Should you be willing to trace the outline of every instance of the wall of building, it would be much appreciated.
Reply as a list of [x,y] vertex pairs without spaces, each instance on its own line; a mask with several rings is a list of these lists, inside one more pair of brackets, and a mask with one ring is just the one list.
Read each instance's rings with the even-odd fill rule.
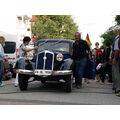
[[20,40],[21,42],[24,36],[28,36],[31,37],[31,24],[30,22],[31,16],[23,15],[1,15],[0,18],[0,31],[10,34],[13,34],[18,36]]

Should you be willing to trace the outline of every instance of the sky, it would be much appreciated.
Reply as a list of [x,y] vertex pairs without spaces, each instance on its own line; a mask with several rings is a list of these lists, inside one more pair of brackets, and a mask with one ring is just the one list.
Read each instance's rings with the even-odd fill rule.
[[0,31],[12,34],[15,34],[16,32],[16,15],[10,15],[4,14],[6,15],[1,14],[3,15],[0,15]]
[[[82,34],[82,38],[85,39],[88,32],[91,42],[92,42],[92,46],[94,49],[94,45],[96,41],[100,42],[101,43],[102,42],[102,38],[100,38],[100,35],[104,33],[108,28],[114,25],[115,25],[114,20],[115,15],[119,14],[120,8],[118,2],[119,4],[119,0],[73,0],[59,0],[61,1],[53,0],[49,0],[51,1],[46,0],[42,1],[40,0],[28,1],[30,0],[23,1],[25,0],[18,1],[12,0],[14,3],[14,5],[10,6],[9,4],[11,4],[11,1],[4,0],[3,2],[2,0],[2,5],[0,8],[0,18],[3,14],[3,16],[7,15],[11,17],[8,18],[10,18],[8,23],[7,22],[3,20],[4,23],[0,22],[0,29],[1,31],[2,26],[6,27],[8,32],[8,29],[11,33],[12,31],[12,25],[14,25],[13,15],[37,15],[71,15],[74,17],[75,21],[79,27],[79,30]],[[13,24],[9,24],[10,20],[12,23]],[[6,6],[4,9],[4,5]],[[7,1],[8,4],[6,4]]]
[[[96,47],[95,46],[95,42],[99,42],[101,46],[102,42],[102,38],[100,38],[100,35],[104,33],[108,28],[115,25],[114,19],[115,17],[115,15],[87,15],[81,14],[83,15],[75,14],[73,12],[72,16],[74,20],[77,24],[79,28],[79,32],[81,32],[82,39],[86,39],[87,32],[89,35],[89,37],[92,44],[92,48]],[[1,15],[0,26],[0,31],[3,31],[9,33],[13,33],[13,34],[15,33],[16,23],[16,15]],[[9,21],[8,22],[8,17],[11,20]]]
[[86,37],[87,33],[88,33],[93,49],[95,46],[95,42],[99,42],[101,46],[102,44],[102,38],[100,36],[110,27],[115,25],[115,15],[91,15],[87,16],[89,15],[84,16],[86,15],[73,15],[73,17],[79,28],[79,30],[81,33],[82,39],[86,39]]

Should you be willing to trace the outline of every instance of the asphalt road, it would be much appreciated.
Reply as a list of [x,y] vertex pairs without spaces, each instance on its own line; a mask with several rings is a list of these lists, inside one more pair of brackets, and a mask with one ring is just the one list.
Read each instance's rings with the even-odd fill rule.
[[61,84],[55,83],[47,83],[43,85],[40,81],[36,81],[29,83],[28,90],[23,92],[22,90],[22,93],[19,89],[19,87],[14,87],[14,79],[10,79],[12,80],[2,82],[6,85],[4,87],[0,87],[0,105],[120,105],[120,97],[115,96],[114,92],[112,90],[112,85],[110,85],[106,84],[102,85],[93,81],[92,80],[90,84],[83,84],[83,88],[81,89],[76,89],[74,85],[71,93],[68,93],[64,92],[63,87],[62,88]]

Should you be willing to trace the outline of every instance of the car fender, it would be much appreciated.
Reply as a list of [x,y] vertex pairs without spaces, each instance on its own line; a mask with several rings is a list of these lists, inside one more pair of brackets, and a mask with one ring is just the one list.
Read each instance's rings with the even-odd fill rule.
[[20,58],[19,58],[16,63],[15,68],[16,69],[23,69],[30,70],[34,70],[35,66],[35,64],[26,58],[24,57]]
[[73,68],[73,61],[70,57],[69,59],[65,59],[61,67],[62,70],[72,70]]

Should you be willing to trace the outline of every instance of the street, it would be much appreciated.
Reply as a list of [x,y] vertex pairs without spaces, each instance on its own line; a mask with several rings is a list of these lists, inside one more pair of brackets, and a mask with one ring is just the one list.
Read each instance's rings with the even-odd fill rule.
[[41,84],[41,82],[39,81],[30,82],[28,88],[28,90],[23,92],[19,90],[19,87],[14,87],[14,79],[10,79],[12,80],[4,81],[2,82],[6,85],[5,86],[0,88],[0,104],[3,105],[119,105],[120,103],[120,98],[115,96],[114,91],[112,91],[112,85],[107,84],[102,85],[99,83],[93,81],[89,81],[92,83],[88,84],[83,83],[83,88],[81,89],[76,89],[74,85],[73,86],[73,91],[70,93],[65,93],[60,84],[52,83]]

